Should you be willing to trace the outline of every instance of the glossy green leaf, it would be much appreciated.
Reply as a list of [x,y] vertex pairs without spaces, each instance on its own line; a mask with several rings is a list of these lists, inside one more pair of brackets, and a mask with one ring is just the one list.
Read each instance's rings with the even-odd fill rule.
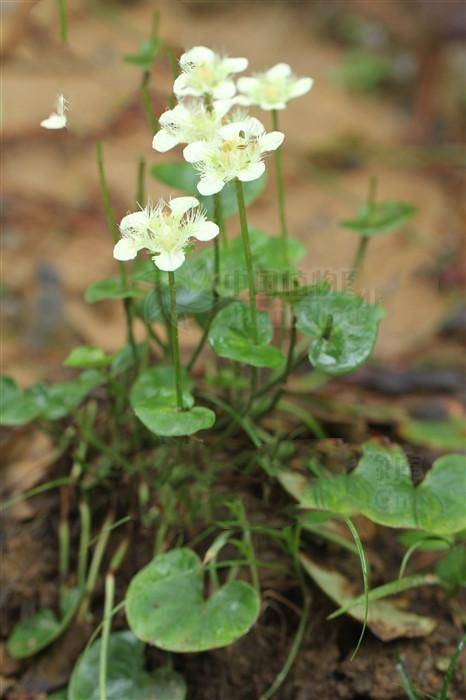
[[73,349],[63,363],[65,367],[87,369],[107,367],[112,361],[112,357],[108,355],[101,349],[97,347],[85,346],[80,346]]
[[46,699],[47,700],[68,700],[68,687],[67,689],[66,687],[52,693],[47,694]]
[[[176,408],[175,372],[173,366],[158,365],[142,372],[134,383],[130,395],[131,404],[135,410],[138,406],[148,403],[151,406],[161,408],[169,407]],[[193,384],[186,370],[182,370],[183,396],[184,405],[189,408],[193,406],[194,401],[191,391]]]
[[372,352],[377,336],[379,324],[385,313],[380,306],[367,304],[360,297],[323,288],[316,286],[315,291],[302,298],[294,307],[298,322],[298,328],[303,334],[312,337],[309,349],[309,359],[314,367],[330,375],[336,376],[353,371],[365,362]]
[[128,589],[125,602],[127,619],[131,629],[138,638],[165,650],[176,652],[198,652],[229,645],[248,632],[258,617],[260,609],[260,601],[257,592],[247,583],[240,581],[229,581],[207,599],[203,598],[204,574],[201,560],[194,552],[186,548],[180,548],[157,556],[133,578]]
[[466,528],[466,511],[464,504],[466,489],[466,471],[464,457],[460,455],[448,455],[436,460],[421,484],[415,487],[412,482],[409,465],[402,449],[397,445],[385,446],[375,441],[363,444],[363,457],[353,472],[333,476],[327,475],[311,480],[289,471],[279,474],[280,483],[300,502],[301,507],[327,511],[345,516],[362,514],[377,523],[391,527],[422,529],[429,534],[447,535],[459,532]]
[[90,303],[94,303],[99,301],[117,299],[132,298],[140,296],[144,293],[136,288],[126,288],[119,277],[118,277],[108,279],[99,281],[92,284],[87,288],[84,297],[86,302]]
[[174,407],[168,405],[165,407],[161,406],[159,400],[151,400],[138,404],[134,408],[134,412],[139,419],[150,431],[159,436],[168,437],[173,437],[190,435],[202,430],[209,429],[214,425],[216,417],[214,412],[204,407],[194,406],[184,410],[180,410]]
[[[188,287],[181,286],[177,284],[176,298],[178,318],[189,315],[197,315],[207,313],[212,308],[214,300],[213,292],[210,290],[205,290],[197,291]],[[150,290],[144,298],[142,305],[142,313],[144,320],[148,323],[161,322],[165,316],[169,316],[170,310],[169,294],[168,290],[165,286],[162,291],[162,297],[160,301],[158,292],[154,289]]]
[[66,608],[62,619],[58,620],[55,614],[51,609],[45,608],[38,611],[35,615],[20,622],[16,625],[7,641],[7,651],[14,658],[26,658],[35,654],[51,644],[64,632],[71,622],[80,600],[80,593],[75,589],[71,589],[67,597]]
[[375,236],[395,230],[416,214],[416,208],[408,203],[393,201],[387,201],[378,203],[366,204],[359,209],[355,218],[351,220],[345,220],[341,222],[342,226],[359,234],[365,236]]
[[37,391],[32,387],[23,391],[12,378],[5,376],[0,376],[0,425],[15,426],[22,425],[31,421],[40,415],[42,408],[41,398],[37,396]]
[[[213,196],[203,197],[196,188],[200,178],[200,174],[191,164],[184,162],[155,165],[150,170],[152,177],[165,184],[183,191],[196,197],[206,210],[209,217],[215,217]],[[233,182],[228,182],[220,193],[224,217],[228,218],[238,212],[235,187]],[[266,178],[264,174],[260,179],[243,183],[244,198],[247,206],[259,197],[265,188]]]
[[[132,346],[128,343],[115,353],[113,356],[110,368],[110,372],[112,376],[118,376],[119,374],[128,370],[133,366],[134,362],[133,351]],[[142,359],[147,347],[146,341],[136,344],[137,354],[140,360]]]
[[218,312],[211,325],[208,337],[208,341],[217,355],[240,362],[259,367],[279,368],[283,363],[285,358],[277,348],[269,345],[273,335],[273,327],[267,312],[257,312],[258,344],[253,343],[250,307],[239,301],[230,304]]
[[[186,684],[181,675],[169,669],[161,669],[150,673],[144,670],[144,645],[129,631],[115,632],[109,637],[106,689],[106,700],[184,700],[186,696]],[[71,676],[68,692],[68,700],[100,700],[99,683],[99,664],[101,645],[99,638],[91,647],[84,652],[78,660]]]
[[[401,637],[414,637],[425,636],[432,632],[436,625],[435,620],[406,611],[399,607],[394,602],[383,600],[373,600],[369,605],[367,624],[374,634],[384,641],[389,641]],[[351,582],[338,572],[322,566],[313,561],[308,557],[301,554],[300,558],[304,569],[324,593],[340,606],[347,608],[348,615],[362,623],[365,618],[365,607],[362,595],[359,603],[355,605],[356,596]]]
[[442,421],[410,421],[399,426],[399,431],[403,438],[412,443],[426,446],[435,450],[466,450],[466,431],[465,424],[463,419],[453,419]]

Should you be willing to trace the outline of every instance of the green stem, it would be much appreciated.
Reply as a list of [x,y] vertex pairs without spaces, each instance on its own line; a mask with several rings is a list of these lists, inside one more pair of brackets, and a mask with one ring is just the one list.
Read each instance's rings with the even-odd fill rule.
[[217,236],[214,240],[214,266],[213,289],[212,288],[213,300],[212,305],[200,340],[192,355],[192,356],[187,366],[187,370],[190,371],[194,365],[203,349],[208,337],[209,330],[217,309],[217,304],[218,294],[217,289],[220,271],[220,250],[218,238]]
[[67,13],[66,0],[57,0],[58,11],[59,19],[59,23],[60,37],[61,41],[66,43],[68,39]]
[[351,267],[351,271],[349,277],[349,284],[350,288],[351,288],[358,276],[366,254],[369,241],[369,236],[361,236]]
[[219,228],[220,234],[219,232],[220,239],[222,243],[227,250],[228,246],[228,241],[224,216],[223,205],[221,195],[221,193],[215,193],[214,196],[214,202],[215,220]]
[[178,325],[176,299],[176,285],[174,272],[170,271],[168,274],[169,287],[170,307],[171,338],[172,342],[172,355],[175,373],[175,385],[176,389],[177,405],[180,410],[183,410],[182,380],[178,330]]
[[80,535],[78,557],[78,586],[81,590],[85,587],[85,583],[88,561],[88,556],[90,539],[91,525],[91,515],[88,501],[84,500],[79,504],[80,522]]
[[[285,196],[283,175],[282,166],[282,150],[280,146],[274,152],[274,156],[276,183],[280,224],[280,230],[282,249],[282,254],[287,265],[288,263],[288,231],[285,208]],[[273,128],[275,131],[279,129],[278,114],[277,110],[272,110],[272,118]]]
[[249,233],[242,184],[237,178],[235,178],[236,192],[239,211],[243,248],[248,278],[249,294],[249,301],[251,313],[251,320],[253,341],[256,345],[258,342],[257,316],[256,293],[253,264],[249,238]]
[[[119,241],[119,232],[112,205],[107,181],[105,172],[102,141],[96,142],[96,158],[103,202],[108,226],[115,244]],[[139,366],[139,358],[136,343],[133,332],[133,311],[131,299],[125,298],[123,302],[127,328],[127,338],[132,350],[134,363],[137,370]],[[118,263],[121,282],[125,289],[129,288],[126,270],[123,262],[119,261]]]
[[158,129],[158,121],[154,113],[151,96],[149,91],[150,71],[147,70],[143,72],[140,88],[143,106],[145,114],[152,132],[152,137]]
[[141,157],[138,164],[137,178],[136,197],[136,203],[140,205],[145,201],[145,179],[146,165],[145,158]]
[[99,664],[99,700],[106,700],[107,696],[106,691],[107,669],[108,663],[108,648],[111,629],[112,613],[115,591],[115,581],[113,573],[109,573],[106,577],[105,582],[105,598],[103,620],[101,640]]
[[[167,50],[167,54],[169,61],[173,79],[173,83],[178,76],[179,72],[178,63],[175,53],[172,48],[168,47]],[[172,94],[168,99],[168,105],[171,110],[175,106],[177,101],[175,96]]]
[[99,570],[105,551],[114,519],[114,515],[112,511],[105,520],[99,533],[90,566],[89,571],[85,585],[84,597],[77,615],[78,620],[85,620],[89,606],[90,598],[95,587]]

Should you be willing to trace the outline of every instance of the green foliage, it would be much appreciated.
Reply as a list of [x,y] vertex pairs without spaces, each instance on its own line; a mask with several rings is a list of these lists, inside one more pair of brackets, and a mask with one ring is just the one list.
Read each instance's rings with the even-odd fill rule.
[[150,39],[143,41],[140,45],[137,53],[133,54],[128,54],[124,56],[123,60],[127,63],[134,65],[146,71],[150,69],[156,57],[163,47],[162,41],[158,38],[150,38]]
[[391,527],[414,528],[423,530],[427,533],[439,535],[450,535],[466,528],[466,512],[464,508],[464,495],[466,487],[466,471],[464,467],[464,458],[460,455],[448,455],[437,460],[420,485],[413,487],[409,466],[403,450],[398,446],[384,446],[375,441],[363,444],[363,457],[352,473],[332,476],[325,474],[312,482],[291,472],[284,472],[279,475],[280,481],[289,492],[298,499],[302,507],[327,511],[344,516],[362,514],[377,523]]
[[[112,634],[109,639],[106,687],[106,700],[149,700],[157,698],[157,700],[186,700],[186,684],[181,675],[167,668],[162,668],[150,673],[144,670],[144,645],[129,630]],[[68,700],[100,700],[99,687],[99,662],[101,646],[100,638],[90,648],[85,650],[77,662],[71,676],[68,692]]]
[[437,564],[436,569],[437,575],[447,590],[454,592],[461,587],[466,587],[466,548],[463,543],[451,549]]
[[7,650],[12,657],[18,659],[30,657],[48,646],[58,638],[66,629],[71,622],[80,600],[80,593],[78,589],[70,589],[63,599],[62,619],[58,620],[54,612],[48,608],[40,609],[35,615],[20,622],[16,625],[7,641]]
[[337,70],[333,71],[332,76],[335,82],[348,89],[356,92],[369,93],[376,91],[385,82],[392,78],[393,74],[392,62],[389,57],[381,56],[371,52],[356,49],[348,53],[343,64]]
[[252,339],[251,309],[243,303],[238,301],[230,304],[221,310],[216,316],[210,328],[208,340],[215,353],[222,357],[251,365],[257,367],[263,367],[276,368],[281,366],[285,359],[278,349],[268,344],[273,338],[273,327],[267,312],[257,312],[257,319],[258,343],[254,343]]
[[84,296],[86,302],[91,303],[95,303],[100,301],[117,299],[136,298],[142,295],[143,291],[134,287],[132,288],[127,287],[122,281],[120,277],[116,277],[92,283],[87,289]]
[[366,304],[360,297],[320,287],[316,288],[298,301],[294,307],[298,322],[298,328],[303,334],[312,337],[309,349],[309,360],[315,368],[327,374],[336,376],[350,372],[356,369],[367,360],[374,346],[377,336],[379,324],[385,312],[379,305]]
[[101,349],[97,347],[85,346],[80,346],[73,349],[63,363],[65,367],[87,369],[107,367],[112,361],[112,357],[108,355]]
[[345,220],[341,222],[341,226],[355,232],[360,235],[371,237],[390,232],[400,227],[416,214],[417,210],[414,206],[404,202],[390,201],[383,202],[369,203],[365,204],[359,209],[355,218],[350,220]]
[[[191,164],[184,162],[155,165],[150,170],[152,177],[165,184],[195,196],[206,210],[210,218],[215,216],[213,197],[200,195],[197,189],[200,175]],[[238,208],[234,182],[229,182],[223,189],[220,194],[223,210],[223,214],[226,219],[238,213]],[[266,177],[264,174],[260,179],[243,183],[244,196],[246,205],[252,204],[262,193],[266,183]]]
[[58,420],[64,417],[80,404],[93,388],[105,382],[105,377],[99,370],[89,369],[81,374],[75,379],[68,382],[63,382],[48,386],[36,384],[22,392],[13,380],[3,376],[0,391],[2,403],[0,413],[0,424],[9,426],[22,425],[38,418],[49,420]]
[[399,429],[402,436],[408,441],[414,444],[423,445],[435,450],[466,450],[466,433],[464,420],[460,418],[443,421],[411,421],[401,424]]
[[249,584],[241,581],[229,581],[206,600],[203,596],[203,570],[201,560],[192,550],[181,548],[157,556],[132,579],[127,592],[125,602],[127,619],[130,627],[138,638],[167,651],[180,652],[200,652],[229,645],[248,632],[258,617],[260,608],[259,596]]

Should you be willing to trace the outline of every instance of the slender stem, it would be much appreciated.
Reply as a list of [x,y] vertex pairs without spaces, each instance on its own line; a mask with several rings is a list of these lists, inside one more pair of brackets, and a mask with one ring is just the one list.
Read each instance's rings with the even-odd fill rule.
[[[108,226],[115,244],[119,241],[119,233],[112,205],[107,181],[105,172],[102,141],[96,142],[96,157],[100,183],[103,202]],[[139,358],[136,343],[133,332],[133,310],[130,298],[124,298],[123,303],[127,328],[127,338],[132,350],[133,358],[136,369],[139,367]],[[128,290],[128,281],[125,266],[120,260],[118,263],[121,282],[124,288]]]
[[111,530],[114,519],[114,515],[112,511],[107,517],[104,522],[98,536],[85,586],[84,596],[79,610],[77,616],[78,620],[85,620],[89,606],[90,598],[95,587],[99,570],[103,557]]
[[[168,47],[167,50],[167,54],[169,61],[173,79],[173,83],[179,75],[178,62],[175,53],[172,48]],[[176,97],[172,94],[168,99],[168,107],[173,108],[176,104]]]
[[158,121],[154,113],[151,96],[149,91],[150,71],[147,70],[143,72],[140,86],[141,96],[144,110],[153,136],[158,129]]
[[108,648],[111,629],[112,613],[115,591],[115,581],[113,573],[109,573],[106,577],[105,582],[105,596],[104,611],[102,625],[102,631],[99,662],[99,700],[106,700],[107,696],[106,691],[107,669],[108,663]]
[[60,37],[61,41],[66,43],[68,39],[68,35],[67,14],[66,0],[57,0],[58,11],[59,17],[59,23]]
[[221,196],[221,193],[214,194],[214,199],[215,221],[219,227],[220,233],[220,239],[225,248],[228,248],[228,241],[225,222],[223,208],[223,204]]
[[78,586],[81,591],[84,587],[87,569],[91,527],[91,515],[88,501],[84,500],[79,504],[80,522],[80,534],[78,558]]
[[[288,265],[288,231],[285,208],[285,196],[283,175],[282,166],[282,150],[280,146],[274,152],[274,156],[276,183],[277,192],[280,223],[280,232],[281,236],[282,252],[285,261]],[[272,110],[272,115],[273,129],[278,130],[279,126],[277,110]]]
[[249,301],[251,313],[251,319],[253,343],[258,344],[257,317],[256,292],[252,256],[250,247],[249,234],[242,184],[236,177],[235,179],[236,191],[239,211],[243,248],[248,278],[249,294]]
[[178,409],[183,410],[182,378],[178,332],[178,325],[176,299],[176,285],[174,272],[168,272],[170,307],[171,336],[172,342],[172,355],[175,373],[175,379],[177,403]]
[[70,486],[66,485],[60,489],[60,520],[58,529],[59,551],[59,572],[60,580],[62,587],[66,582],[69,572],[70,552],[70,537],[69,518],[70,496]]
[[[358,276],[367,252],[367,248],[369,243],[370,237],[362,235],[359,242],[351,267],[351,271],[349,277],[349,284],[351,288]],[[371,216],[371,211],[375,203],[378,181],[376,176],[371,176],[369,183],[369,189],[367,203],[369,211],[369,216]]]
[[138,164],[137,178],[136,197],[136,201],[140,206],[145,200],[145,179],[146,165],[145,158],[141,157]]

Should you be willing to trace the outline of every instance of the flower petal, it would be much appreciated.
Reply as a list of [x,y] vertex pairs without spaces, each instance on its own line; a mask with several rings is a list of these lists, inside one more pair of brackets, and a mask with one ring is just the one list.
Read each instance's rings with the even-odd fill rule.
[[206,143],[201,141],[195,141],[185,147],[183,151],[183,155],[186,161],[190,163],[195,163],[201,161],[204,157],[206,153],[207,147]]
[[314,82],[312,78],[305,77],[299,79],[295,81],[291,88],[291,97],[295,98],[303,95],[310,91],[312,87]]
[[265,164],[263,161],[259,161],[259,162],[252,164],[248,167],[244,169],[237,174],[238,179],[244,182],[255,180],[261,177],[265,170]]
[[201,219],[197,223],[193,229],[191,235],[195,238],[200,241],[207,241],[211,240],[216,237],[219,233],[219,229],[218,225],[213,222]]
[[229,73],[235,73],[244,71],[248,66],[249,62],[247,58],[241,57],[237,57],[233,58],[225,58],[223,61],[223,65],[225,66]]
[[259,105],[261,109],[265,111],[280,110],[282,110],[286,108],[286,103],[284,102],[261,102]]
[[127,261],[135,258],[137,254],[138,249],[134,242],[128,238],[121,238],[115,245],[113,251],[113,257],[120,261]]
[[286,78],[292,75],[292,71],[289,65],[285,63],[278,63],[266,71],[266,75],[268,79],[274,80]]
[[282,143],[284,139],[284,134],[279,131],[273,131],[263,135],[260,139],[260,145],[261,151],[272,151],[277,149]]
[[157,151],[162,153],[168,151],[179,143],[178,139],[167,131],[162,128],[154,135],[152,143],[152,148]]
[[243,76],[245,77],[240,77],[237,81],[237,85],[238,91],[247,93],[254,89],[259,85],[260,81],[255,77],[247,76]]
[[221,100],[215,100],[213,103],[213,108],[215,115],[218,119],[222,119],[233,105],[235,100],[229,99],[223,99]]
[[212,63],[215,59],[216,55],[210,48],[203,46],[195,46],[181,56],[179,62],[182,70],[191,68],[191,64],[196,65],[202,63]]
[[199,206],[199,201],[195,197],[189,196],[183,196],[174,198],[169,201],[168,205],[173,213],[178,216],[181,216],[191,209]]
[[212,94],[215,99],[226,99],[231,98],[235,95],[236,91],[236,87],[234,82],[230,80],[226,80],[221,82],[213,89]]
[[198,191],[204,196],[208,196],[219,192],[223,189],[224,185],[224,181],[218,178],[212,177],[210,178],[201,178],[197,186]]
[[119,228],[123,235],[126,233],[140,232],[144,232],[147,227],[149,222],[147,214],[145,210],[135,212],[127,215],[121,220]]
[[173,271],[177,269],[182,265],[185,260],[185,254],[181,251],[177,251],[179,252],[165,253],[165,252],[155,256],[152,258],[155,264],[160,270],[165,271]]
[[55,129],[53,130],[65,128],[67,123],[67,118],[64,114],[60,115],[53,112],[49,117],[45,119],[40,122],[40,126],[47,129]]
[[186,74],[182,73],[175,79],[173,86],[173,90],[176,96],[182,96],[185,94],[189,94],[187,91],[187,78]]

